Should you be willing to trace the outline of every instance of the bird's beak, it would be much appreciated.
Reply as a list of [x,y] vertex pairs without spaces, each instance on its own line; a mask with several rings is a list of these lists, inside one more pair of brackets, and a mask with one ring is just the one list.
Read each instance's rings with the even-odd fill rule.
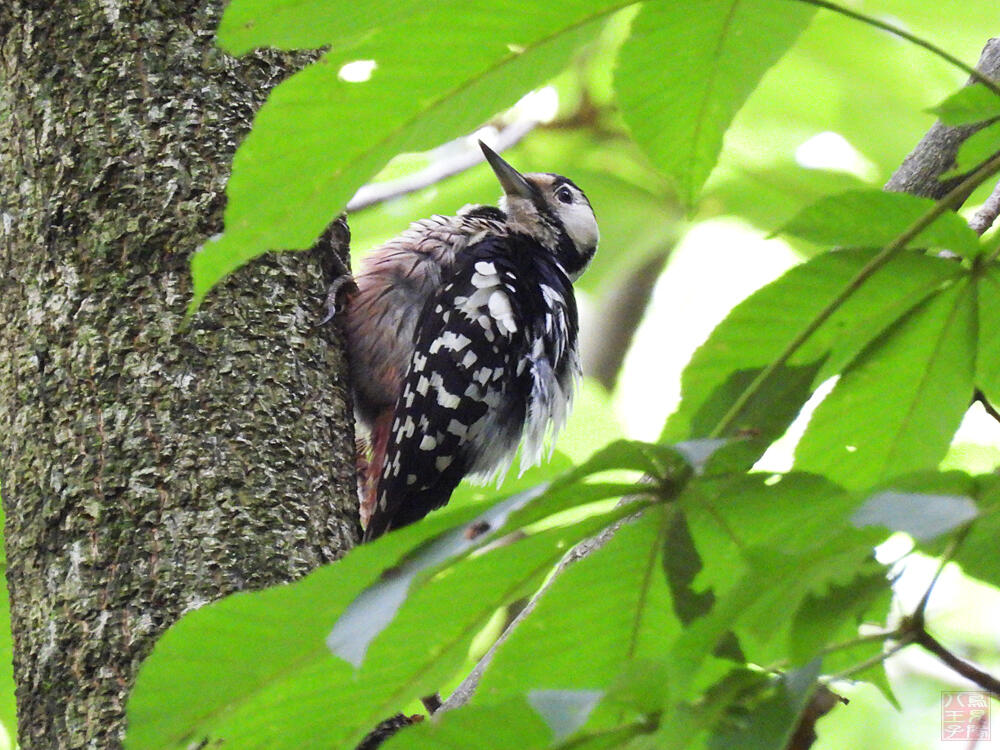
[[479,144],[487,161],[492,168],[507,196],[531,199],[534,194],[534,188],[525,178],[525,177],[504,160],[495,152],[480,140]]

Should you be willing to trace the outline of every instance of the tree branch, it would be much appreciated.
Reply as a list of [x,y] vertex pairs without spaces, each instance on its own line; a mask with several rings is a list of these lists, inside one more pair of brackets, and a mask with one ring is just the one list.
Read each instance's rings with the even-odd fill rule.
[[[361,187],[347,205],[346,212],[351,213],[401,197],[438,183],[449,177],[460,173],[483,161],[482,153],[478,147],[470,146],[462,139],[441,147],[440,151],[445,154],[441,159],[433,162],[427,167],[412,175],[397,179],[380,183],[370,183]],[[537,120],[526,120],[516,122],[499,131],[490,145],[498,152],[511,147],[519,142],[539,124]]]
[[921,622],[919,627],[915,629],[913,641],[932,653],[953,670],[991,694],[995,698],[1000,700],[1000,680],[956,656],[928,633]]
[[990,196],[969,221],[969,225],[977,234],[982,235],[992,226],[1000,213],[1000,182],[998,182]]

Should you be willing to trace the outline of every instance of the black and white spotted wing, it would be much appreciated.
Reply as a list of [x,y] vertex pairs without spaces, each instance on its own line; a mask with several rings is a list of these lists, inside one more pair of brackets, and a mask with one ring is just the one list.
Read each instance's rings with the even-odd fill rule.
[[466,250],[439,294],[423,309],[415,331],[415,349],[395,412],[378,487],[376,506],[365,536],[370,539],[414,521],[446,503],[457,485],[468,473],[484,478],[507,471],[522,435],[527,434],[533,461],[540,457],[544,436],[559,428],[579,366],[576,351],[577,310],[569,280],[549,254],[524,235],[488,238]]

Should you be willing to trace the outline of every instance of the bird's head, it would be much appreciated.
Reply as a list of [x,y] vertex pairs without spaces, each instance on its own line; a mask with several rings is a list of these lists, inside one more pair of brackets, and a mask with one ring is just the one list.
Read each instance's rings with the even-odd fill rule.
[[569,178],[549,173],[537,173],[521,174],[480,140],[481,149],[503,188],[505,194],[500,200],[500,207],[506,214],[511,229],[528,235],[553,252],[569,278],[574,281],[583,273],[596,251],[599,235],[595,214],[585,194]]

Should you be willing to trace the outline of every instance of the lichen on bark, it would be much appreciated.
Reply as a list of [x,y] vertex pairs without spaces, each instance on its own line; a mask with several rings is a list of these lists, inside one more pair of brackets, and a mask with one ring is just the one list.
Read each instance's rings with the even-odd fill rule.
[[[338,556],[357,540],[353,431],[344,360],[336,326],[317,328],[330,264],[321,251],[268,256],[236,273],[212,295],[188,328],[182,322],[190,294],[188,259],[195,248],[221,229],[227,164],[269,89],[294,69],[295,59],[267,52],[235,61],[214,47],[214,34],[222,2],[8,2],[0,9],[0,452],[21,744],[22,748],[114,748],[121,741],[125,700],[139,664],[161,632],[184,612],[233,591],[291,580]],[[334,232],[332,244],[346,251],[346,236]]]

